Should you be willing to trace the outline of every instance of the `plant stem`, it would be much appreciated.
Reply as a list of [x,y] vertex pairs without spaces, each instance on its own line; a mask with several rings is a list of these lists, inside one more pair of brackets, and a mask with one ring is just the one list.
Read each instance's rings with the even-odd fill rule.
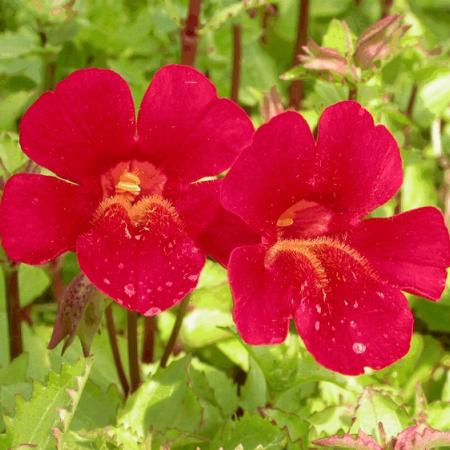
[[129,392],[129,385],[123,366],[118,346],[116,332],[112,310],[112,306],[110,304],[105,311],[108,335],[113,356],[115,366],[117,371],[118,377],[122,387],[125,397],[127,397]]
[[357,98],[357,86],[355,85],[349,85],[348,88],[349,88],[348,99],[351,100],[356,100]]
[[[309,13],[309,0],[300,0],[296,44],[293,57],[293,64],[294,66],[298,64],[297,56],[303,52],[303,46],[305,46],[307,42]],[[296,109],[300,109],[304,94],[304,89],[303,80],[294,80],[291,85],[290,90],[290,105]]]
[[171,334],[167,343],[160,361],[160,367],[166,367],[168,359],[172,353],[179,333],[182,325],[183,320],[187,311],[190,300],[190,296],[188,294],[182,301],[179,306],[175,322]]
[[201,5],[201,0],[189,0],[189,6],[186,20],[184,28],[181,32],[181,60],[182,64],[190,65],[194,65],[194,63],[197,51],[198,39],[197,28],[199,24],[199,20]]
[[241,27],[238,23],[232,26],[233,38],[233,50],[232,71],[232,75],[231,92],[230,96],[232,100],[238,103],[241,72]]
[[7,311],[9,335],[9,343],[10,359],[11,361],[20,355],[23,351],[23,345],[21,325],[21,315],[18,280],[18,265],[13,264],[7,269],[6,276],[6,293]]
[[380,0],[380,8],[381,10],[380,15],[380,19],[387,17],[390,13],[390,10],[393,4],[393,0]]
[[129,363],[130,381],[130,393],[134,392],[139,386],[141,381],[140,378],[140,372],[138,354],[137,326],[137,313],[128,310],[127,318],[128,330],[127,328],[128,354]]
[[144,334],[143,347],[141,359],[142,363],[149,363],[153,362],[154,354],[154,346],[156,326],[156,320],[154,316],[145,317],[144,326]]

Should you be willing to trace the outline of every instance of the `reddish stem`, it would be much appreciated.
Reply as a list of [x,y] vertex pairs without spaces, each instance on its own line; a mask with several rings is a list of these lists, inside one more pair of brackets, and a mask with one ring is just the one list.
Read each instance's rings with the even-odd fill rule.
[[380,10],[381,8],[380,17],[381,19],[386,17],[390,14],[390,10],[393,4],[393,0],[380,0]]
[[154,316],[150,316],[145,318],[144,325],[144,334],[143,347],[141,359],[142,363],[152,363],[154,356],[154,348],[156,325],[156,321]]
[[181,60],[182,64],[190,65],[194,65],[194,63],[197,51],[198,39],[197,29],[199,24],[199,20],[201,5],[201,0],[189,0],[189,7],[184,28],[181,32],[181,42],[182,46],[181,51]]
[[[309,0],[300,0],[296,45],[293,58],[293,64],[294,66],[298,64],[298,55],[303,54],[303,46],[307,44],[309,12]],[[290,105],[296,109],[300,109],[304,94],[304,89],[303,80],[294,80],[291,85],[290,90]]]
[[182,325],[183,320],[187,312],[190,299],[189,295],[183,299],[179,306],[177,314],[175,323],[168,341],[160,361],[160,365],[162,368],[166,367],[168,359],[172,353]]
[[58,303],[61,299],[64,291],[64,284],[61,276],[62,262],[63,262],[61,257],[55,259],[49,263],[50,269],[52,276],[52,289],[54,298]]
[[141,381],[140,378],[140,373],[138,353],[137,326],[137,313],[128,310],[127,318],[128,328],[127,332],[128,352],[129,367],[130,377],[130,392],[133,393],[139,386]]
[[232,26],[233,36],[233,52],[232,71],[232,75],[231,92],[230,96],[232,100],[238,103],[241,72],[241,27],[238,23]]
[[10,359],[11,361],[20,355],[23,351],[23,345],[21,325],[21,315],[18,280],[18,266],[14,264],[9,268],[7,269],[6,276],[6,295],[9,337],[9,341]]
[[124,369],[119,351],[114,321],[111,304],[105,310],[108,335],[113,356],[114,363],[117,371],[118,377],[122,387],[125,397],[129,394],[129,385]]

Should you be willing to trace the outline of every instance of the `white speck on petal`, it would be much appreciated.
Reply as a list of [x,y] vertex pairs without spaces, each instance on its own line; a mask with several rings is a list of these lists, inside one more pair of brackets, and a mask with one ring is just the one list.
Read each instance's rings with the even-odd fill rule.
[[198,275],[192,274],[194,275],[190,275],[189,274],[188,279],[192,281],[197,281],[199,277]]
[[384,297],[384,293],[380,292],[377,292],[377,294],[380,298],[384,298],[385,296]]
[[350,326],[353,328],[357,327],[356,326],[356,324],[353,320],[351,321],[350,322]]
[[320,324],[319,321],[316,321],[315,324],[315,329],[317,332],[320,328]]
[[361,354],[365,352],[366,350],[366,345],[362,343],[356,342],[355,342],[352,347],[353,351],[358,354]]
[[110,285],[111,284],[109,279],[108,278],[104,278],[103,280],[105,284]]
[[171,287],[173,284],[173,282],[169,281],[168,281],[165,283],[167,287]]
[[318,304],[317,303],[316,308],[317,312],[320,314],[322,310],[321,306]]
[[359,306],[357,301],[355,301],[353,305],[354,310],[355,309],[359,307],[357,306]]
[[129,297],[133,297],[131,296],[135,295],[135,289],[133,284],[129,283],[130,284],[125,285],[124,290],[125,294]]
[[156,307],[151,307],[143,314],[146,316],[154,316],[161,313],[161,309]]

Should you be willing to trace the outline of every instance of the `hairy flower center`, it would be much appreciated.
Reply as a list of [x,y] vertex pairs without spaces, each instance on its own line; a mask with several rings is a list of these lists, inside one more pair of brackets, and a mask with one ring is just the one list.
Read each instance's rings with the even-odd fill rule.
[[[291,239],[281,240],[274,244],[269,250],[266,255],[265,265],[270,266],[279,263],[283,260],[287,270],[292,270],[293,266],[302,271],[312,271],[315,275],[318,286],[324,289],[328,283],[328,275],[327,271],[333,271],[335,276],[339,269],[339,264],[336,265],[336,261],[340,261],[344,262],[350,260],[372,277],[377,278],[377,276],[367,260],[355,250],[344,243],[334,238],[322,237],[312,239]],[[334,255],[330,260],[329,255]]]

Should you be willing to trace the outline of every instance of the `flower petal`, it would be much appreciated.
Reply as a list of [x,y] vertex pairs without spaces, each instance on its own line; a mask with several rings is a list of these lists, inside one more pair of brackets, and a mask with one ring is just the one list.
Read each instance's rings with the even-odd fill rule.
[[370,263],[384,279],[403,290],[435,300],[439,299],[444,289],[447,275],[446,270],[450,263],[450,247],[449,234],[444,222],[443,215],[438,209],[431,207],[426,207],[406,212],[389,218],[376,218],[363,221],[352,231],[348,238],[349,244],[369,259]]
[[349,375],[363,374],[365,367],[380,369],[403,357],[409,349],[413,325],[413,318],[406,299],[398,289],[380,281],[372,271],[366,261],[345,246],[322,243],[314,251],[324,272],[325,282],[321,289],[311,287],[308,293],[305,289],[295,315],[295,320],[298,331],[307,348],[319,363],[332,370]]
[[198,236],[197,241],[199,245],[207,255],[214,259],[221,264],[226,267],[231,253],[235,248],[248,245],[258,244],[261,240],[260,236],[253,232],[241,218],[225,210],[223,207],[219,206],[215,213],[213,221],[208,225],[207,229]]
[[243,148],[248,145],[253,133],[253,127],[246,113],[238,106],[229,100],[218,98],[215,87],[204,75],[191,67],[176,65],[169,65],[159,70],[155,75],[143,99],[138,117],[139,145],[142,157],[149,159],[162,168],[167,175],[189,181],[194,181],[203,177],[219,174],[229,167]]
[[92,229],[77,240],[78,259],[82,270],[94,285],[124,307],[148,315],[154,315],[176,304],[194,289],[205,260],[204,255],[182,229],[180,221],[173,208],[166,201],[159,197],[147,197],[128,209],[126,205],[114,201],[101,207]]
[[65,179],[80,183],[98,175],[121,160],[131,159],[134,143],[135,127],[134,106],[130,91],[125,81],[117,74],[109,70],[97,69],[83,69],[73,73],[57,85],[55,91],[43,94],[26,112],[20,124],[20,140],[23,151],[34,161]]
[[336,211],[340,211],[353,216],[362,216],[389,200],[400,187],[402,180],[402,171],[401,160],[397,144],[387,129],[382,125],[375,126],[369,112],[353,101],[344,101],[331,106],[324,111],[319,121],[318,128],[317,151],[316,162],[319,179],[315,180],[321,187],[316,200]]
[[35,174],[18,174],[9,179],[4,190],[0,211],[0,231],[4,248],[11,260],[34,264],[41,264],[49,261],[66,251],[73,249],[78,235],[84,231],[89,224],[89,220],[98,198],[84,195],[78,186],[68,183],[57,178]]
[[225,208],[241,217],[244,221],[256,231],[268,234],[274,233],[278,219],[282,213],[297,201],[309,196],[312,187],[308,182],[312,172],[314,157],[314,139],[307,123],[299,114],[291,111],[280,114],[256,131],[252,145],[243,151],[224,180],[222,191],[222,202]]
[[291,312],[290,299],[290,287],[277,282],[270,272],[266,271],[264,260],[266,252],[264,247],[259,245],[236,248],[231,254],[228,267],[230,283],[234,301],[233,317],[240,335],[246,343],[256,345],[274,344],[283,342],[287,336]]
[[259,243],[260,239],[239,217],[226,211],[219,202],[219,194],[222,178],[217,180],[186,184],[176,183],[171,183],[164,192],[164,196],[173,204],[186,226],[186,230],[191,237],[195,239],[206,255],[213,258],[223,265],[227,264],[231,251],[239,246]]

